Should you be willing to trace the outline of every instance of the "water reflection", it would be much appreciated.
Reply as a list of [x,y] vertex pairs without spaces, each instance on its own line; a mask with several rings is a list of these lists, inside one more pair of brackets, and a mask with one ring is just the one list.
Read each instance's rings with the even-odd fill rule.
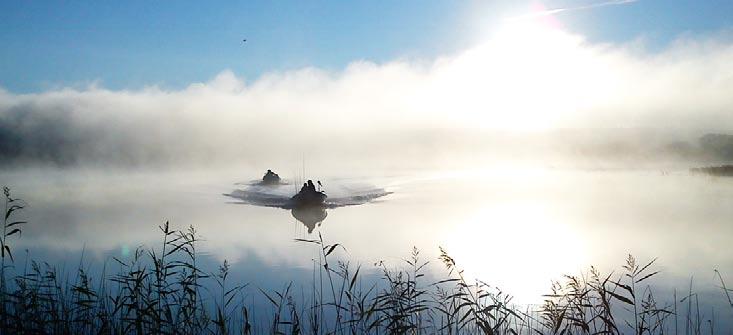
[[[292,186],[296,184],[278,178],[277,182],[265,182],[257,180],[246,183],[236,183],[241,187],[223,195],[238,200],[234,203],[251,205],[261,207],[272,207],[290,210],[293,217],[307,228],[307,233],[311,234],[315,228],[320,226],[328,215],[326,210],[340,207],[360,205],[372,202],[391,193],[382,188],[378,188],[371,185],[357,183],[346,180],[332,181],[328,182],[329,188],[328,195],[324,201],[299,207],[294,201],[293,195],[298,190]],[[321,194],[322,183],[318,180],[318,194]],[[307,183],[298,194],[302,194],[307,187]]]
[[[711,269],[718,268],[727,280],[733,272],[733,254],[721,246],[733,244],[733,227],[728,220],[733,214],[733,179],[698,178],[685,171],[662,176],[656,171],[548,171],[488,171],[460,174],[417,173],[406,176],[322,180],[331,201],[347,205],[347,200],[374,199],[367,205],[298,212],[266,206],[296,194],[296,183],[265,189],[248,184],[232,186],[241,171],[221,171],[201,173],[131,173],[119,174],[59,171],[0,174],[0,179],[14,186],[18,197],[29,202],[23,235],[15,245],[18,251],[29,249],[36,260],[47,260],[37,250],[45,247],[51,254],[78,264],[75,254],[83,250],[87,258],[102,253],[96,262],[105,261],[105,251],[114,250],[117,258],[141,245],[156,246],[161,242],[157,226],[166,221],[181,230],[193,224],[202,234],[202,247],[217,263],[227,259],[238,269],[257,259],[269,268],[310,268],[313,257],[310,246],[293,242],[293,234],[322,232],[326,240],[348,246],[349,259],[369,264],[382,259],[397,264],[415,245],[431,263],[431,272],[444,270],[437,260],[439,246],[445,248],[471,276],[485,280],[515,295],[515,302],[533,301],[547,292],[549,280],[584,270],[591,264],[602,270],[615,270],[629,252],[646,261],[658,256],[665,269],[663,278],[673,287],[689,286],[689,275],[695,275],[697,288],[716,288]],[[386,201],[376,198],[379,188],[375,184],[397,192]],[[261,277],[255,268],[249,277],[245,281]],[[261,205],[251,203],[259,198]]]
[[325,208],[319,207],[308,207],[306,208],[295,208],[291,210],[291,214],[295,219],[304,224],[307,228],[308,234],[311,234],[316,227],[321,225],[327,216],[327,212]]

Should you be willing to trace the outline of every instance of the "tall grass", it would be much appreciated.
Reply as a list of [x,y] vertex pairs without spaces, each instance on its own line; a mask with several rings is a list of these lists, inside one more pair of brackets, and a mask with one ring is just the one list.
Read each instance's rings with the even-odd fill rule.
[[[20,237],[24,222],[15,218],[25,205],[5,188],[5,216],[0,240],[2,268],[0,275],[0,334],[249,334],[260,333],[283,334],[641,334],[713,334],[716,320],[713,313],[706,314],[700,308],[699,296],[690,288],[684,296],[661,302],[648,282],[660,273],[654,270],[655,260],[641,263],[629,255],[619,273],[604,274],[592,267],[587,274],[569,276],[552,284],[541,306],[517,306],[510,295],[484,282],[467,279],[456,260],[441,248],[439,260],[446,269],[440,280],[429,279],[425,271],[428,263],[415,248],[402,265],[396,267],[380,262],[368,271],[340,256],[347,248],[337,243],[329,243],[319,234],[317,239],[299,239],[298,242],[312,244],[319,252],[313,264],[312,282],[298,292],[294,283],[284,283],[281,290],[267,290],[229,281],[230,264],[225,260],[213,274],[201,270],[198,232],[192,227],[176,231],[167,222],[160,226],[161,244],[149,249],[138,248],[126,259],[113,258],[105,264],[98,278],[93,278],[81,261],[73,276],[67,276],[51,264],[33,261],[16,265],[11,242]],[[716,270],[722,293],[731,309],[719,314],[729,319],[733,316],[733,303],[722,275]],[[272,308],[254,307],[246,302],[247,297],[267,302]]]

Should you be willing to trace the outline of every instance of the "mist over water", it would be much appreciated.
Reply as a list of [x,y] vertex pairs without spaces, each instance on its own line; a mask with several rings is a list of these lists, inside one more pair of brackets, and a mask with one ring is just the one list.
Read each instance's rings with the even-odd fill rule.
[[[369,265],[382,261],[398,266],[415,245],[431,263],[428,269],[437,277],[446,271],[437,259],[439,246],[445,248],[470,278],[479,278],[515,296],[518,303],[539,303],[553,280],[597,266],[607,272],[619,268],[629,253],[646,262],[658,256],[661,274],[651,281],[667,291],[686,286],[693,275],[695,288],[706,294],[717,291],[713,268],[733,277],[733,254],[726,248],[733,243],[733,179],[690,174],[688,168],[733,161],[732,113],[733,47],[728,33],[682,37],[661,51],[650,51],[638,43],[593,45],[577,35],[556,31],[539,34],[553,43],[524,40],[521,29],[511,41],[498,35],[469,50],[431,60],[402,59],[380,64],[359,60],[337,73],[313,68],[264,75],[252,81],[225,70],[207,83],[195,83],[179,91],[156,87],[116,91],[97,86],[58,89],[34,94],[17,94],[0,90],[0,182],[29,204],[24,213],[28,221],[16,250],[67,263],[81,258],[102,264],[111,257],[128,257],[136,247],[159,243],[157,226],[167,221],[179,229],[191,225],[198,229],[209,269],[227,258],[239,271],[236,278],[270,287],[285,274],[306,280],[318,255],[310,245],[293,241],[321,237],[344,246],[350,260]],[[304,180],[322,180],[330,202],[316,211],[299,211],[285,206]],[[273,188],[251,184],[271,168],[291,183]],[[710,304],[722,304],[722,295],[711,295]]]
[[[658,170],[616,170],[606,171],[532,168],[492,168],[456,171],[415,171],[405,173],[326,177],[326,190],[332,185],[335,192],[342,185],[378,186],[391,194],[361,205],[324,209],[324,213],[304,219],[286,209],[245,205],[224,194],[243,187],[239,182],[260,175],[262,171],[245,168],[180,172],[131,172],[113,175],[103,171],[28,171],[3,174],[3,182],[15,186],[15,194],[30,203],[26,213],[29,224],[25,229],[17,249],[46,250],[52,256],[73,264],[83,249],[87,259],[102,263],[111,256],[121,257],[138,246],[155,246],[160,236],[155,227],[169,220],[174,227],[196,226],[203,239],[202,248],[211,260],[211,267],[227,258],[235,268],[268,267],[307,272],[312,265],[313,246],[294,242],[295,238],[312,239],[321,234],[328,241],[346,246],[349,258],[367,265],[382,260],[397,266],[414,245],[420,249],[437,275],[445,271],[437,260],[438,246],[445,248],[471,276],[487,281],[514,295],[517,303],[538,302],[542,294],[546,294],[551,281],[567,273],[577,273],[592,265],[608,271],[618,268],[630,252],[643,261],[657,257],[662,274],[654,281],[663,287],[685,287],[690,275],[696,278],[695,287],[708,293],[716,290],[712,269],[733,274],[733,256],[721,246],[730,245],[733,232],[727,218],[732,216],[733,180],[691,175],[684,169],[663,173]],[[260,282],[259,276],[245,272],[238,274],[246,281]],[[284,195],[296,192],[282,189]]]
[[570,153],[574,158],[617,151],[641,160],[673,143],[695,146],[695,141],[706,133],[723,133],[733,131],[730,117],[733,49],[729,32],[682,36],[661,50],[650,51],[640,42],[621,44],[591,44],[580,35],[518,24],[505,29],[467,50],[434,59],[401,59],[380,64],[357,60],[340,72],[311,68],[267,74],[253,80],[225,70],[206,83],[193,83],[180,91],[154,86],[130,90],[109,90],[98,84],[80,88],[60,88],[34,94],[18,94],[0,90],[0,162],[4,166],[92,166],[111,167],[267,165],[297,167],[306,156],[311,167],[338,157],[339,163],[352,167],[364,166],[465,167],[477,160],[484,162],[501,158],[529,158],[541,161],[563,159]]

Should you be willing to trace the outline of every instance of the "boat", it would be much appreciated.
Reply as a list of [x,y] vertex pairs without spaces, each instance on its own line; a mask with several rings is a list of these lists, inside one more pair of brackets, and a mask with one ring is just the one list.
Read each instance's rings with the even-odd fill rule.
[[326,193],[320,190],[316,190],[315,186],[312,181],[313,180],[308,180],[308,182],[304,184],[300,191],[292,197],[291,196],[290,203],[291,207],[296,208],[321,207],[325,206],[325,201],[327,197]]
[[281,184],[281,179],[278,174],[268,169],[264,176],[263,177],[261,182],[259,183],[262,185],[276,185]]

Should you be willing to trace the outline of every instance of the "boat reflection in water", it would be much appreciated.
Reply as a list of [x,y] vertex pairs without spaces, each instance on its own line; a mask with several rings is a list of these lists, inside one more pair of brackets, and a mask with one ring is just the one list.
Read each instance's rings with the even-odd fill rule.
[[307,228],[308,234],[312,233],[315,228],[320,225],[325,220],[327,216],[327,212],[325,207],[306,207],[304,208],[294,208],[291,210],[291,214],[295,219],[304,224]]

